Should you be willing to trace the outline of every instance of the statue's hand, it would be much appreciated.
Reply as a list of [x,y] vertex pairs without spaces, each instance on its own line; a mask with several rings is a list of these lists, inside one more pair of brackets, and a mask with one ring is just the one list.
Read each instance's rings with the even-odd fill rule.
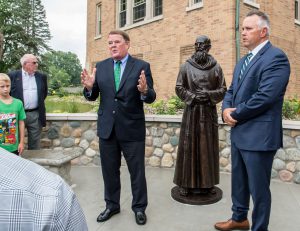
[[194,99],[195,103],[199,104],[203,104],[208,102],[209,100],[208,93],[206,92],[200,91],[202,92],[197,93]]

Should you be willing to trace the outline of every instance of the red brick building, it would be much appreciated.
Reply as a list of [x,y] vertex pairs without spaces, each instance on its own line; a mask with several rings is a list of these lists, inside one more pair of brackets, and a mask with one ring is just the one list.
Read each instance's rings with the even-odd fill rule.
[[145,60],[151,64],[155,86],[159,98],[167,98],[175,94],[174,89],[180,64],[184,62],[194,51],[193,45],[197,36],[203,34],[209,36],[212,42],[212,48],[210,52],[222,66],[228,86],[231,82],[233,69],[237,59],[246,53],[239,39],[239,34],[243,18],[251,9],[258,9],[265,12],[270,16],[271,26],[271,42],[285,51],[289,57],[292,69],[288,92],[289,97],[299,96],[300,84],[300,0],[230,0],[222,1],[200,0],[87,0],[87,56],[86,65],[89,69],[98,61],[109,57],[107,45],[107,34],[114,29],[120,29],[125,31],[130,35],[131,43],[130,54]]

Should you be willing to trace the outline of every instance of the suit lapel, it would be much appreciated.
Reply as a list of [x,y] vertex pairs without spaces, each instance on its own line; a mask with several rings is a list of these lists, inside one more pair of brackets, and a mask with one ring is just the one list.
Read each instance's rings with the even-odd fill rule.
[[[37,92],[38,96],[39,96],[42,95],[41,94],[41,82],[42,80],[40,76],[39,77],[39,73],[36,72],[35,74],[35,78],[37,87]],[[40,97],[39,97],[38,98],[38,102],[40,99]]]
[[24,104],[23,88],[22,75],[22,70],[20,71],[18,71],[16,76],[15,83],[16,89],[16,93],[19,93],[19,97]]
[[254,57],[251,61],[246,68],[242,77],[239,81],[238,78],[238,77],[240,74],[242,66],[246,58],[246,56],[244,56],[242,62],[240,62],[240,65],[237,71],[239,72],[235,73],[236,77],[235,75],[234,81],[236,81],[235,85],[236,84],[237,85],[236,90],[234,93],[234,97],[240,88],[245,78],[247,78],[247,74],[252,67],[261,57],[264,53],[271,45],[271,44],[269,41]]
[[134,65],[134,60],[129,54],[125,69],[122,76],[120,84],[118,91],[120,91],[120,90],[123,86],[128,78],[129,75]]
[[107,68],[105,71],[105,73],[108,73],[104,76],[108,78],[106,80],[109,84],[109,85],[113,87],[113,88],[115,92],[115,88],[114,73],[114,60],[111,58],[107,60],[107,64],[103,65]]

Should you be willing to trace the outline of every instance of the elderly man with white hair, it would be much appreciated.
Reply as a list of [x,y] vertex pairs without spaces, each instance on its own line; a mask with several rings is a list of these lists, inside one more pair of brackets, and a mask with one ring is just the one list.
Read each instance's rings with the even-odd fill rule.
[[19,99],[23,102],[26,114],[25,126],[26,126],[28,134],[28,149],[33,150],[40,149],[40,145],[41,129],[46,126],[46,116],[45,105],[44,101],[47,96],[48,89],[47,84],[47,76],[37,71],[38,67],[38,61],[36,56],[32,54],[25,54],[20,60],[23,69],[19,70],[13,71],[8,74],[11,79],[11,96]]

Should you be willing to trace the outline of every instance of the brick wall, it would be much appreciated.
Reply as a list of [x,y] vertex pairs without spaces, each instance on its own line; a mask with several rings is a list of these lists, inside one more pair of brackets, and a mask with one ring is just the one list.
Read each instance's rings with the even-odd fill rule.
[[[157,21],[127,30],[125,31],[131,36],[131,47],[129,51],[132,55],[140,57],[149,62],[150,62],[156,90],[159,98],[166,98],[175,94],[174,89],[180,64],[194,52],[192,47],[197,36],[203,34],[207,35],[211,38],[212,44],[212,48],[210,52],[218,61],[221,65],[228,85],[230,84],[233,70],[236,61],[235,48],[235,1],[218,1],[217,5],[215,1],[209,0],[205,0],[203,8],[196,9],[191,11],[185,11],[189,0],[163,0],[163,18]],[[300,37],[300,26],[294,23],[294,0],[280,0],[276,1],[268,0],[258,0],[256,1],[260,6],[260,10],[267,12],[270,16],[272,29],[271,40],[273,44],[283,49],[289,56],[292,68],[291,79],[288,89],[288,95],[293,96],[300,91],[300,66],[299,64],[300,42],[296,39]],[[109,56],[107,45],[107,34],[112,30],[116,28],[116,1],[108,0],[88,0],[87,37],[87,67],[91,68],[92,64]],[[102,9],[102,38],[95,38],[96,6],[100,1]],[[240,0],[240,25],[247,12],[254,8],[245,4]],[[245,54],[246,50],[241,46],[241,55]]]

